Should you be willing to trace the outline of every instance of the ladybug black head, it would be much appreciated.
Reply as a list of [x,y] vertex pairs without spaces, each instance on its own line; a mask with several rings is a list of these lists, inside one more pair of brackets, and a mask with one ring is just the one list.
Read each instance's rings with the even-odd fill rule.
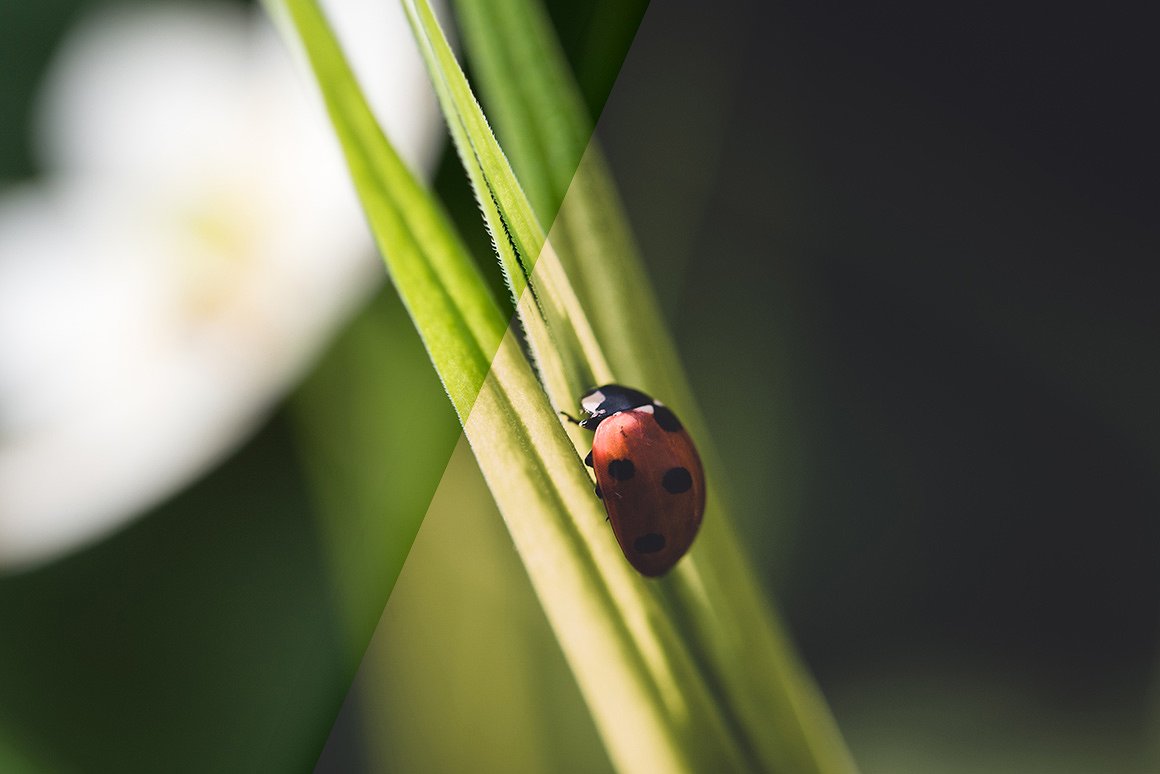
[[614,414],[643,406],[655,404],[653,399],[641,391],[615,384],[609,384],[591,390],[581,397],[580,402],[583,411],[590,416],[578,422],[580,426],[593,430],[601,421]]

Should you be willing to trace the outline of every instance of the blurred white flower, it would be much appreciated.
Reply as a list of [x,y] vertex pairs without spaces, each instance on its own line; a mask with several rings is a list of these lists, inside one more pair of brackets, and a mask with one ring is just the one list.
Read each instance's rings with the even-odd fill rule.
[[[231,452],[300,374],[350,311],[375,288],[383,275],[317,97],[265,18],[228,6],[199,3],[108,12],[85,23],[63,46],[44,86],[39,137],[46,177],[0,196],[0,567],[24,567],[101,536],[171,494]],[[377,0],[336,0],[325,4],[388,134],[415,168],[430,168],[436,150],[438,114],[399,4]]]

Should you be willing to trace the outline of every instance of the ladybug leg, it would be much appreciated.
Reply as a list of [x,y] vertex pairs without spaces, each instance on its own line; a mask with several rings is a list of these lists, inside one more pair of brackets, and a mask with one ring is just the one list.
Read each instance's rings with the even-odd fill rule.
[[593,455],[591,451],[587,455],[584,460],[585,465],[591,468],[594,468]]
[[[603,494],[599,486],[596,486],[594,490],[595,494],[599,499],[603,500]],[[610,521],[610,516],[606,516],[606,522]]]

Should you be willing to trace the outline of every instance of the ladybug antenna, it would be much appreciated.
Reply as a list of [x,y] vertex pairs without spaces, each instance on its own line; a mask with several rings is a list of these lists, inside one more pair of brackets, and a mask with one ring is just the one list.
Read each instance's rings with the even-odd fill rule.
[[565,418],[570,422],[577,425],[581,425],[581,421],[573,417],[567,413],[563,411],[559,411],[558,413]]

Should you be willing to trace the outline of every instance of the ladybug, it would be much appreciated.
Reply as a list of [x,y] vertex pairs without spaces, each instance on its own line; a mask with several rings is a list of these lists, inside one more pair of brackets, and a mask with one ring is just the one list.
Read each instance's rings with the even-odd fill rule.
[[586,417],[576,423],[595,432],[592,449],[584,462],[596,472],[596,495],[602,499],[614,533],[628,561],[643,575],[656,578],[671,569],[690,547],[701,523],[707,497],[703,469],[694,443],[673,412],[644,393],[625,386],[608,384],[589,391],[579,401]]

